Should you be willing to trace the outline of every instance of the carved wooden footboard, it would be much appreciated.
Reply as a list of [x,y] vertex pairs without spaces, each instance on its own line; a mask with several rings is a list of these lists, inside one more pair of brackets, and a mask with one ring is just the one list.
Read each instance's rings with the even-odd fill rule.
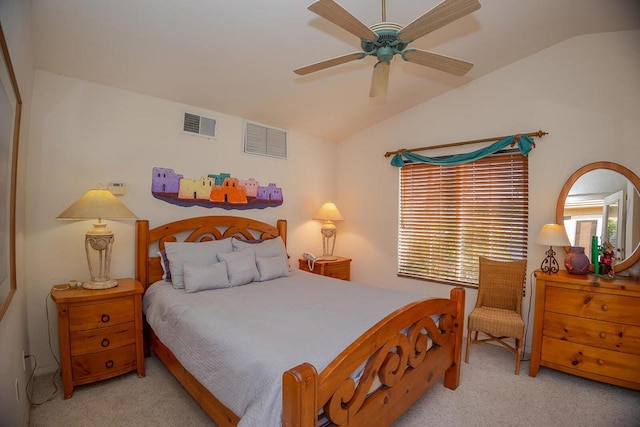
[[[434,299],[419,301],[402,308],[383,319],[348,347],[319,375],[311,364],[301,364],[283,374],[283,426],[313,427],[317,425],[319,412],[323,411],[325,417],[334,425],[374,425],[378,426],[389,425],[417,400],[426,390],[444,374],[444,385],[451,389],[457,388],[459,381],[464,314],[464,289],[456,288],[451,291],[451,299]],[[364,364],[364,370],[357,383],[352,377]],[[372,387],[377,379],[382,384],[372,391]],[[433,320],[432,315],[441,315],[438,324]],[[433,344],[429,349],[427,335]]]

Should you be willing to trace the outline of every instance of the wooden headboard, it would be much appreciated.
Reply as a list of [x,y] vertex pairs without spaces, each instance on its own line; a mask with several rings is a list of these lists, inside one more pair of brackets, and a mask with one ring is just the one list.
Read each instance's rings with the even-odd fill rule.
[[[287,224],[286,220],[280,219],[275,226],[259,221],[247,218],[232,216],[205,216],[185,219],[169,223],[150,229],[148,220],[136,220],[135,263],[136,279],[142,283],[145,289],[151,284],[162,279],[162,269],[157,251],[163,249],[166,242],[197,242],[222,239],[230,237],[235,237],[245,240],[265,239],[281,237],[286,246]],[[150,254],[151,244],[157,248]]]

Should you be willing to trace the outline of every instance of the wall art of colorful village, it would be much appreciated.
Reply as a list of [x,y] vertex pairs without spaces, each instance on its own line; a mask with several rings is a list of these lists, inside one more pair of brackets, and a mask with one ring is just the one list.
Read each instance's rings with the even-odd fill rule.
[[155,198],[183,207],[198,206],[210,208],[215,207],[227,209],[263,209],[267,207],[276,207],[283,203],[282,189],[273,183],[263,186],[253,178],[243,180],[232,177],[229,173],[210,174],[197,180],[185,178],[180,174],[176,174],[173,169],[154,167],[151,191]]

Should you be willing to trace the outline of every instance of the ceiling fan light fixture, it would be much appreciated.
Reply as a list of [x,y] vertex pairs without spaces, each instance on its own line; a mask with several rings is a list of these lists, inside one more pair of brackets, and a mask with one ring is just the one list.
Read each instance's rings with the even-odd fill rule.
[[376,56],[380,62],[390,62],[393,57],[397,52],[392,48],[387,46],[383,46],[383,47],[378,48],[376,52]]

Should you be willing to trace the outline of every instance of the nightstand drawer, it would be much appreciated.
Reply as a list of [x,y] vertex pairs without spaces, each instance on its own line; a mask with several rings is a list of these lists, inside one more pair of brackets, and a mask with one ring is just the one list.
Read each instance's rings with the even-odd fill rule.
[[134,302],[133,298],[125,298],[101,303],[81,305],[73,305],[69,307],[69,330],[72,331],[108,327],[119,324],[133,321],[135,317]]
[[342,257],[335,257],[335,259],[327,260],[320,259],[315,262],[309,262],[305,259],[299,259],[299,269],[308,272],[342,280],[349,281],[350,279],[350,267],[351,259]]
[[636,383],[640,383],[640,355],[627,354],[569,342],[545,337],[543,337],[543,341],[541,359],[546,362],[550,362],[573,370],[579,370],[595,374],[619,379]]
[[324,276],[344,280],[350,280],[349,268],[348,264],[343,263],[339,264],[331,265],[333,264],[327,264],[324,269]]
[[567,289],[556,287],[548,287],[547,292],[545,310],[554,312],[561,313],[594,319],[617,322],[628,324],[640,324],[640,298],[594,292],[589,292]]
[[95,352],[99,352],[131,344],[135,344],[136,335],[134,321],[110,327],[70,332],[71,348],[71,352],[72,356],[76,356]]
[[543,336],[561,340],[603,348],[611,350],[640,355],[640,327],[631,325],[593,320],[585,322],[585,318],[549,312],[544,317]]
[[124,372],[130,371],[136,369],[136,347],[134,343],[125,347],[84,355],[71,357],[72,378],[75,384],[81,384],[84,382],[92,382],[98,379],[103,379],[118,375]]

